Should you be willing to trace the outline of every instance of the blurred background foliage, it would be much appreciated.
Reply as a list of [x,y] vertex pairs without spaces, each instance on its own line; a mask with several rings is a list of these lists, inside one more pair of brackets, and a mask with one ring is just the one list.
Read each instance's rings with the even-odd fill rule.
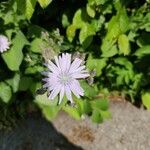
[[[97,123],[102,122],[104,118],[108,118],[111,116],[108,107],[108,101],[109,97],[112,93],[116,96],[121,96],[129,100],[133,103],[139,105],[143,105],[150,110],[150,22],[150,0],[81,0],[9,0],[0,2],[0,34],[6,35],[9,39],[11,43],[10,49],[0,55],[0,120],[5,120],[11,116],[23,117],[29,112],[37,110],[37,105],[48,120],[54,118],[59,110],[64,110],[77,119],[83,118],[85,114],[91,117],[92,121]],[[86,55],[86,65],[88,69],[96,71],[93,81],[91,86],[86,81],[80,82],[85,91],[85,96],[80,99],[73,98],[77,105],[75,107],[68,105],[66,98],[61,105],[57,105],[58,98],[53,101],[47,100],[47,95],[37,95],[36,90],[41,87],[41,81],[42,77],[40,72],[44,70],[43,62],[62,52],[68,52],[72,53],[79,52]]]

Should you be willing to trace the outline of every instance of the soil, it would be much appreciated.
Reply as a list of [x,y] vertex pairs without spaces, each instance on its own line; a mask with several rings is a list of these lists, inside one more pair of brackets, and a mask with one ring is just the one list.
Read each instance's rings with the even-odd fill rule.
[[115,101],[110,103],[110,109],[112,113],[112,119],[107,120],[101,124],[96,124],[92,123],[90,119],[87,117],[82,121],[78,121],[73,119],[65,113],[61,112],[51,123],[41,118],[32,116],[28,118],[24,121],[21,121],[16,128],[8,132],[4,131],[0,131],[0,150],[150,150],[150,112],[143,109],[139,109],[135,107],[131,104],[127,102]]

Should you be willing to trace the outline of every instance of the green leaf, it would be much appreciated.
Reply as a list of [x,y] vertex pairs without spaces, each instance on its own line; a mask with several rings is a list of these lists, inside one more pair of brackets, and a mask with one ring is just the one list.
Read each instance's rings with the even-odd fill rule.
[[9,38],[7,39],[11,39],[12,35],[14,32],[14,30],[12,29],[9,29],[5,30],[6,36]]
[[36,91],[42,87],[42,86],[41,82],[32,82],[32,85],[30,87],[30,91],[31,91],[33,95],[35,95]]
[[67,15],[67,14],[64,13],[62,16],[62,25],[64,28],[70,25],[69,19]]
[[12,79],[9,79],[5,81],[12,87],[14,93],[18,91],[19,86],[20,76],[17,72]]
[[43,66],[39,65],[35,65],[27,68],[26,67],[25,74],[34,74],[38,72],[38,73],[43,71],[44,70]]
[[111,112],[107,111],[102,111],[101,109],[100,113],[103,119],[110,119],[112,117]]
[[80,110],[80,114],[88,114],[92,112],[92,110],[90,102],[86,100],[80,99],[78,99],[74,102],[76,102]]
[[33,82],[33,79],[30,77],[23,77],[20,79],[19,86],[19,90],[21,91],[25,91],[29,89]]
[[62,105],[64,105],[64,103],[62,103],[59,105],[57,105],[58,101],[58,97],[57,96],[54,100],[50,100],[47,98],[47,94],[43,94],[45,95],[40,95],[36,96],[36,98],[34,102],[40,107],[43,114],[47,120],[51,121],[57,114],[60,109],[61,109]]
[[34,11],[34,9],[36,4],[36,0],[26,0],[25,3],[25,15],[29,21],[30,19],[31,18]]
[[95,35],[95,31],[92,25],[91,25],[87,23],[86,24],[85,22],[84,27],[81,28],[79,35],[79,40],[81,44],[89,37]]
[[89,47],[93,40],[93,36],[91,35],[89,36],[87,36],[84,40],[82,44],[83,49],[87,49]]
[[43,43],[42,39],[38,38],[35,38],[31,43],[31,48],[30,46],[31,51],[37,53],[41,53],[42,45],[42,41]]
[[115,63],[123,66],[129,70],[132,70],[133,66],[132,64],[127,58],[123,57],[119,57],[114,60]]
[[42,8],[46,8],[52,1],[53,0],[38,0],[39,3]]
[[96,87],[90,86],[87,82],[83,81],[79,82],[81,83],[81,86],[84,90],[85,88],[84,95],[85,96],[89,98],[93,98],[98,92]]
[[115,43],[115,45],[112,45],[110,43],[107,43],[109,45],[110,44],[110,46],[107,47],[108,48],[109,47],[109,49],[106,49],[106,51],[103,51],[101,56],[104,57],[108,58],[109,57],[116,56],[114,55],[118,54],[118,49]]
[[148,4],[149,3],[150,5],[150,0],[146,0]]
[[3,102],[8,103],[11,98],[12,95],[10,86],[3,82],[0,82],[0,100],[1,98]]
[[111,116],[111,114],[108,110],[109,103],[108,100],[104,99],[98,99],[96,100],[96,99],[90,102],[91,104],[91,106],[93,110],[93,112],[91,117],[93,122],[99,123],[103,121],[103,119],[108,118],[112,117]]
[[140,58],[142,57],[150,54],[150,45],[145,45],[147,46],[144,46],[140,48],[136,51],[134,55]]
[[102,5],[108,1],[109,0],[94,0],[97,5]]
[[90,5],[87,4],[86,9],[89,16],[93,18],[95,17],[95,12],[94,8]]
[[23,13],[28,20],[30,20],[33,14],[35,8],[36,2],[38,0],[17,0],[17,6],[19,7],[17,7],[19,11]]
[[109,104],[108,100],[104,99],[100,99],[92,101],[91,100],[91,105],[94,110],[96,109],[97,110],[101,110],[106,111],[108,108]]
[[117,41],[119,35],[124,33],[129,29],[128,25],[129,27],[129,20],[127,15],[126,12],[125,8],[121,8],[117,13],[117,15],[112,17],[108,24],[108,28],[107,33],[104,39],[103,40],[101,48],[103,54],[104,52],[106,56],[109,51],[114,51],[109,53],[107,57],[109,56],[110,57],[115,55],[117,51],[116,52],[117,48],[118,47],[114,47]]
[[97,19],[92,19],[90,24],[94,29],[95,32],[99,32],[103,25],[105,21],[105,17],[102,15]]
[[69,114],[69,115],[78,120],[79,120],[81,119],[81,115],[79,109],[71,106],[65,106],[64,105],[63,110]]
[[134,83],[133,82],[132,89],[133,89],[137,91],[141,85],[142,80],[143,76],[143,74],[141,73],[134,75],[134,77],[130,79],[133,79]]
[[26,34],[30,37],[35,38],[39,37],[37,38],[41,38],[41,33],[43,32],[47,32],[45,29],[37,25],[33,25],[33,24],[29,26],[28,29],[28,34]]
[[142,100],[143,104],[146,108],[150,110],[150,92],[144,92],[146,93],[142,94]]
[[10,70],[15,71],[19,70],[19,67],[23,59],[23,55],[22,50],[25,44],[29,43],[28,42],[26,38],[22,32],[20,31],[19,30],[15,37],[12,41],[12,45],[10,49],[6,52],[2,54],[2,57]]
[[47,93],[46,93],[42,95],[38,95],[35,97],[35,101],[33,101],[39,105],[52,106],[56,106],[58,102],[58,97],[57,97],[53,100],[49,100],[47,96]]
[[128,37],[124,34],[121,34],[118,39],[119,52],[120,54],[129,55],[130,51],[130,46]]
[[15,19],[14,20],[14,15],[12,11],[8,11],[3,17],[5,24],[13,23]]
[[73,18],[73,25],[77,28],[75,29],[80,29],[80,28],[84,27],[85,22],[84,21],[82,18],[82,13],[84,13],[82,9],[78,9],[80,10],[77,10]]
[[54,118],[55,118],[58,113],[59,109],[60,110],[58,106],[46,106],[40,105],[40,107],[45,118],[50,121]]
[[[67,28],[67,37],[70,42],[72,42],[73,38],[75,37],[75,33],[77,29],[81,29],[79,35],[79,40],[81,44],[84,44],[84,46],[84,47],[88,47],[89,46],[85,46],[86,45],[83,42],[90,37],[94,35],[95,35],[95,27],[91,24],[89,24],[87,20],[88,20],[88,17],[85,10],[83,9],[78,9],[75,14],[73,18],[72,24]],[[89,45],[91,41],[91,38],[90,40],[87,41],[89,42],[85,41],[87,42],[85,43]]]
[[149,39],[150,35],[150,32],[145,32],[141,33],[136,42],[139,47],[142,47],[150,44],[150,37]]
[[92,114],[91,118],[94,123],[102,123],[103,121],[103,119],[99,111],[95,110],[94,110]]
[[125,84],[124,83],[125,74],[123,72],[121,75],[117,76],[116,80],[116,84],[117,86]]
[[67,37],[70,42],[72,42],[75,36],[76,32],[76,27],[77,26],[72,25],[68,26],[68,27],[66,31]]
[[87,68],[89,68],[89,70],[95,70],[96,72],[96,76],[100,76],[102,74],[102,70],[107,64],[107,58],[103,58],[97,59],[92,58],[91,54],[88,58],[87,62],[86,66],[87,64]]
[[140,29],[145,29],[145,31],[150,32],[150,12],[148,13],[147,13],[145,17],[141,19],[143,19],[142,26],[141,24]]

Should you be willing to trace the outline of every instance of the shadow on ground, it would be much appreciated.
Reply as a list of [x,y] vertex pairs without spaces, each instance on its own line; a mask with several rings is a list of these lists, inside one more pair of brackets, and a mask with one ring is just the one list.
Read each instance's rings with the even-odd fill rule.
[[28,118],[28,119],[23,122],[19,123],[20,125],[17,126],[13,131],[5,132],[0,131],[0,150],[81,150],[83,149],[79,147],[74,145],[67,140],[66,137],[65,137],[55,129],[51,123],[47,122],[43,119],[39,119],[31,117]]

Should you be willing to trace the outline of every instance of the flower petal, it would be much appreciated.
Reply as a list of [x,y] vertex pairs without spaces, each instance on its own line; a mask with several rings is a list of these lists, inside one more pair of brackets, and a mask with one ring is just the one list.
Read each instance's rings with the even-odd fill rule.
[[65,91],[67,99],[72,103],[73,103],[71,92],[71,90],[69,86],[70,85],[66,85],[65,87]]
[[63,73],[68,71],[69,67],[70,69],[71,59],[71,55],[67,53],[65,55],[63,52],[62,56],[59,56],[59,62],[61,69]]
[[80,72],[84,70],[86,66],[84,65],[82,66],[81,66],[76,69],[71,71],[70,69],[69,72],[70,73]]
[[55,87],[52,91],[49,96],[49,99],[53,99],[52,100],[57,96],[61,89],[61,86],[57,87]]
[[64,96],[65,90],[63,86],[60,91],[59,100],[59,104],[60,104]]
[[76,58],[72,63],[70,67],[70,68],[69,72],[73,72],[74,71],[81,65],[82,61],[81,59]]
[[74,95],[78,97],[79,99],[81,94],[82,97],[84,95],[84,91],[81,87],[78,81],[76,80],[74,80],[70,86],[70,88]]
[[50,70],[51,71],[55,74],[59,74],[59,68],[51,61],[49,59],[47,65],[46,63],[47,66]]
[[66,60],[65,71],[68,72],[71,64],[71,54],[66,53]]
[[59,71],[61,71],[59,61],[57,56],[54,56],[55,62],[57,66],[59,69]]
[[62,54],[62,56],[60,60],[60,64],[62,72],[64,73],[65,71],[66,62],[67,62],[65,54]]
[[75,73],[71,76],[75,79],[80,79],[89,77],[89,74],[87,73]]

